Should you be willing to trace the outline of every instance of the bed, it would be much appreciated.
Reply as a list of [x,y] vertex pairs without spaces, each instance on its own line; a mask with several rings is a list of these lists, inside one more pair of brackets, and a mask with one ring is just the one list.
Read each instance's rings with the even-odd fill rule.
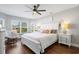
[[50,33],[50,34],[38,32],[33,32],[31,33],[26,33],[21,36],[21,40],[22,44],[23,44],[27,46],[33,51],[37,54],[44,53],[44,50],[48,47],[53,44],[57,41],[57,34],[55,33]]

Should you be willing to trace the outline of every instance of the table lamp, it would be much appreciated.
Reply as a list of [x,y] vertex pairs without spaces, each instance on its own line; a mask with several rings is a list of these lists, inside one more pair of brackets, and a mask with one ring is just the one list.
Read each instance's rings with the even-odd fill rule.
[[63,32],[64,33],[66,34],[67,33],[69,29],[69,25],[71,25],[67,22],[63,22],[62,26]]

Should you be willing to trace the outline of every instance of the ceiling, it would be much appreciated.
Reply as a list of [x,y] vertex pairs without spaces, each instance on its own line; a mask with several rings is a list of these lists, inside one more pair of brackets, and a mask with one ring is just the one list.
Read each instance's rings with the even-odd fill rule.
[[33,4],[0,4],[0,12],[7,13],[5,14],[16,16],[23,17],[31,19],[35,19],[46,16],[52,14],[65,10],[70,9],[68,8],[72,8],[78,6],[77,4],[40,4],[39,10],[40,9],[46,9],[46,12],[42,12],[42,15],[34,14],[36,15],[31,14],[34,12],[23,12],[26,11],[30,11],[32,10],[27,7],[28,6],[32,8],[33,8]]

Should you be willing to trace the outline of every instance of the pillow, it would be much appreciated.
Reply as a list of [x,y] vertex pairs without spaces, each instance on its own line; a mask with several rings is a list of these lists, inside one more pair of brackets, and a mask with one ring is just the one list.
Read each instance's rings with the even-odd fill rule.
[[44,31],[40,29],[36,31],[40,32]]
[[45,33],[49,34],[50,32],[50,30],[43,30],[42,33]]
[[57,32],[57,30],[50,30],[50,33],[52,33],[56,34]]

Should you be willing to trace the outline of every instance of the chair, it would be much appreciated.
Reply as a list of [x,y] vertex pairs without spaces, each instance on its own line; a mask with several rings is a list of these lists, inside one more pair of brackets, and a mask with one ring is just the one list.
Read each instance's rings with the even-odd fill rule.
[[6,33],[5,38],[7,39],[4,41],[8,44],[12,44],[16,43],[19,38],[20,40],[20,35],[15,31],[6,31],[5,35]]

